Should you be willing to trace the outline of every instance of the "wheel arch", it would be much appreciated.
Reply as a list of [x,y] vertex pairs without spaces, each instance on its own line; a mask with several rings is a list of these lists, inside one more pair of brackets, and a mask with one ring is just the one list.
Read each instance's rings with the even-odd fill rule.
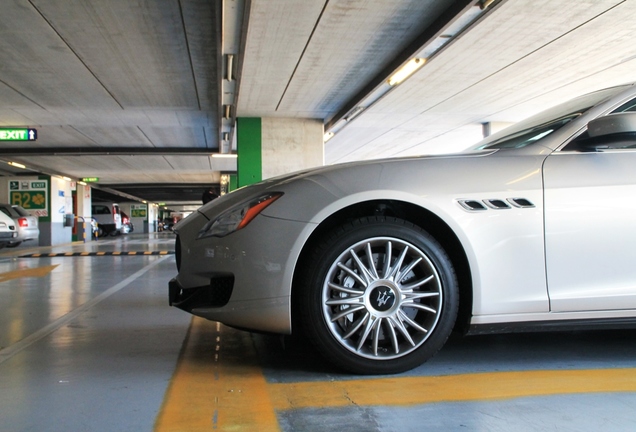
[[390,216],[400,218],[416,225],[428,232],[445,249],[455,269],[459,287],[460,302],[455,331],[465,333],[468,329],[472,313],[473,297],[473,291],[472,276],[467,256],[459,239],[452,229],[438,216],[429,210],[408,202],[396,200],[385,200],[379,199],[355,203],[339,210],[329,216],[320,223],[307,239],[303,246],[294,270],[291,295],[292,299],[291,306],[292,329],[299,327],[297,297],[294,290],[298,285],[297,278],[301,275],[304,264],[312,250],[328,232],[337,226],[347,221],[362,217],[377,216]]

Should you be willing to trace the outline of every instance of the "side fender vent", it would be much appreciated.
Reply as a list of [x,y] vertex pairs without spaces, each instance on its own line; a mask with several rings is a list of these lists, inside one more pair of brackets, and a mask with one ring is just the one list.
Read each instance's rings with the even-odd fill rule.
[[458,200],[458,202],[461,206],[467,210],[472,211],[476,211],[487,210],[487,208],[482,202],[475,200]]
[[534,208],[535,206],[532,202],[524,198],[509,198],[507,201],[514,206],[520,208]]
[[525,198],[507,198],[503,199],[485,199],[481,200],[471,199],[458,199],[457,201],[461,207],[470,212],[476,211],[493,210],[502,210],[514,208],[519,208],[523,209],[534,208],[535,206],[531,201]]
[[486,205],[494,209],[507,209],[511,208],[510,203],[509,205],[506,201],[499,199],[489,199],[484,201]]

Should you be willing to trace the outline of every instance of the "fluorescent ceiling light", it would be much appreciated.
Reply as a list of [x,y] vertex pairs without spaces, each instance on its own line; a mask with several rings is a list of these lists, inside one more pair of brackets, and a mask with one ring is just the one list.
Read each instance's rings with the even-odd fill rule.
[[237,154],[230,154],[217,153],[210,155],[215,158],[237,158]]
[[426,63],[426,59],[422,58],[413,58],[405,64],[396,72],[388,79],[388,84],[392,86],[396,85],[400,83],[410,76],[421,67]]
[[226,62],[226,76],[228,81],[232,81],[233,79],[232,71],[233,65],[233,57],[234,57],[231,53],[226,56],[227,61]]
[[323,138],[323,142],[326,142],[331,139],[334,135],[334,133],[332,132],[328,132],[324,134]]
[[8,164],[14,167],[25,169],[26,169],[26,166],[22,164],[15,162],[8,162]]

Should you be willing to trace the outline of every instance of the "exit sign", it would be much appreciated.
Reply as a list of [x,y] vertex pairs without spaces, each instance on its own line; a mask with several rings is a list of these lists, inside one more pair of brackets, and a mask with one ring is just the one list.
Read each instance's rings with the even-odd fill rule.
[[0,128],[0,141],[35,141],[37,138],[37,130],[30,128]]
[[95,177],[85,177],[87,178],[83,178],[80,180],[87,183],[94,182],[98,182],[99,180],[99,178]]

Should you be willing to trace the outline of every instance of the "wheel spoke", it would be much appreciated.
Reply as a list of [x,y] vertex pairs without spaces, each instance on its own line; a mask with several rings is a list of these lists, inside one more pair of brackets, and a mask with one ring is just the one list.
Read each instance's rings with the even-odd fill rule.
[[383,279],[388,279],[390,275],[392,258],[392,242],[388,240],[385,246],[385,252],[383,274]]
[[368,267],[369,267],[371,271],[371,275],[372,279],[376,280],[379,279],[379,278],[373,257],[372,251],[370,243],[366,243],[366,252],[367,262],[369,263]]
[[435,314],[437,313],[437,310],[427,306],[420,303],[409,302],[405,302],[404,304],[403,302],[403,307],[408,307],[426,311]]
[[400,352],[399,347],[399,343],[395,329],[391,320],[389,319],[385,320],[386,324],[385,328],[387,328],[389,333],[388,337],[390,338],[393,348],[395,354],[398,354]]
[[416,330],[420,332],[426,333],[429,331],[428,330],[419,325],[419,324],[410,318],[402,311],[398,311],[401,320],[408,323],[411,327],[415,328]]
[[344,293],[352,295],[360,295],[364,292],[363,291],[351,288],[346,287],[336,284],[332,282],[329,282],[328,285],[331,289]]
[[411,272],[414,267],[420,263],[422,259],[418,258],[405,267],[398,275],[396,275],[395,281],[399,283],[403,278]]
[[366,325],[362,333],[358,342],[357,350],[360,351],[362,348],[364,344],[370,333],[373,329],[376,321],[373,316],[372,317],[371,314],[369,319],[366,323]]
[[405,246],[397,261],[391,270],[388,279],[397,280],[396,276],[401,268],[406,256],[409,249],[408,246]]
[[355,251],[351,249],[350,253],[353,259],[365,280],[365,282],[364,286],[368,286],[374,278],[373,276],[367,267],[362,262]]
[[331,306],[354,306],[362,304],[364,300],[363,296],[354,297],[348,296],[350,297],[343,297],[331,298],[325,302],[326,305]]
[[416,300],[425,298],[438,297],[439,297],[439,293],[437,292],[408,292],[403,294],[405,294],[405,299],[408,300]]
[[364,286],[365,288],[368,284],[356,273],[351,269],[347,267],[343,264],[339,262],[338,261],[337,266],[338,268],[344,271],[350,276],[360,283],[360,285]]
[[346,334],[341,337],[344,339],[348,339],[356,333],[357,333],[361,326],[370,318],[370,315],[367,311],[360,319],[353,323],[351,328]]
[[416,282],[410,284],[402,285],[401,288],[402,291],[409,291],[419,287],[429,282],[435,278],[435,276],[434,275],[430,275],[430,276],[426,278]]
[[331,322],[335,322],[346,316],[351,314],[365,309],[366,308],[362,305],[358,305],[360,306],[354,306],[344,309],[343,309],[338,313],[331,316]]
[[378,355],[378,351],[379,341],[383,319],[381,318],[376,321],[376,322],[374,326],[375,327],[373,333],[373,353],[376,357]]
[[397,317],[393,317],[389,318],[393,324],[410,344],[411,346],[415,346],[415,343],[407,329],[405,327],[403,323],[399,318],[399,316]]

